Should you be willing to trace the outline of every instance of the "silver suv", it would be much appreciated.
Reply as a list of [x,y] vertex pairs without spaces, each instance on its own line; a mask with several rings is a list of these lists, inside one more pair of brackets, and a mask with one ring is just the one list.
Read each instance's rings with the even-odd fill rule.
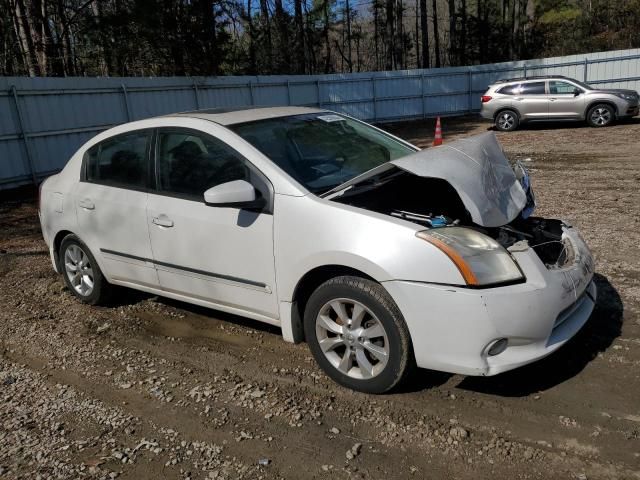
[[592,127],[602,127],[611,124],[614,119],[637,116],[639,112],[639,95],[635,90],[613,89],[595,89],[589,85],[571,78],[560,76],[546,76],[544,77],[531,77],[500,80],[490,86],[481,99],[481,116],[494,122],[497,129],[503,131],[513,131],[523,122],[556,120],[569,121],[585,121]]

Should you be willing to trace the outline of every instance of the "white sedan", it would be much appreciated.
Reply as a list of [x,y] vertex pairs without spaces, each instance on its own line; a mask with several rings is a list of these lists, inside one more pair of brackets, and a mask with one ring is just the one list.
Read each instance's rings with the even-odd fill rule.
[[306,341],[321,368],[337,382],[355,390],[380,394],[396,386],[414,366],[468,375],[494,375],[540,359],[562,346],[585,324],[595,305],[592,256],[578,232],[563,221],[532,217],[534,201],[525,169],[509,164],[492,132],[422,151],[404,141],[358,120],[328,111],[309,108],[264,108],[229,111],[208,110],[170,115],[124,124],[99,134],[79,149],[60,173],[47,179],[41,186],[40,219],[53,264],[74,296],[90,305],[105,301],[119,285],[248,317],[280,327],[285,341]]

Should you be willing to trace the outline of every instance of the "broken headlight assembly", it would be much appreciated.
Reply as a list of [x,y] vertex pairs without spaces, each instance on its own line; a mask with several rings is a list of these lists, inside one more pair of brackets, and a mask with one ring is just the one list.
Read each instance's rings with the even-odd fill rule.
[[508,252],[495,240],[473,229],[460,227],[447,227],[420,231],[416,233],[417,237],[434,245],[449,257],[457,267],[468,286],[479,287],[521,280],[524,278],[518,266]]

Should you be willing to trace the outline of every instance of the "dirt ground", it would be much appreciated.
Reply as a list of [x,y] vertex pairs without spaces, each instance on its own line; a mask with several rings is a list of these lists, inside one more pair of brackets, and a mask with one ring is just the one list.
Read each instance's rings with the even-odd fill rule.
[[[399,392],[384,396],[361,395],[336,386],[317,369],[305,344],[294,345],[283,342],[279,330],[257,322],[133,292],[124,294],[109,308],[85,306],[74,300],[52,268],[40,231],[33,199],[4,199],[0,205],[0,478],[75,478],[366,479],[640,479],[640,158],[637,150],[640,120],[596,130],[574,125],[541,125],[498,136],[510,157],[522,159],[530,169],[541,215],[566,218],[579,228],[595,253],[599,301],[592,317],[580,334],[558,352],[535,364],[491,378],[473,378],[420,370]],[[443,119],[444,141],[486,131],[489,125],[474,118]],[[433,138],[433,121],[383,126],[418,145],[427,146]]]

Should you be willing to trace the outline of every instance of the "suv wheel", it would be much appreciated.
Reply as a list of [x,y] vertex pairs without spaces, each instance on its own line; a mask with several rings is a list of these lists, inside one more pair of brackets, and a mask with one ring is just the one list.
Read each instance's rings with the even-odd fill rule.
[[379,284],[371,280],[349,276],[340,276],[323,283],[310,297],[305,310],[304,319],[305,335],[311,351],[320,367],[336,382],[351,389],[368,393],[384,393],[399,384],[414,364],[409,333],[401,313],[385,289]]
[[86,245],[76,235],[67,235],[62,241],[59,253],[60,264],[66,286],[76,297],[84,303],[93,305],[104,303],[110,295],[112,287],[105,279],[95,259]]
[[513,131],[518,127],[519,123],[518,115],[515,111],[511,110],[503,110],[496,115],[495,120],[495,125],[498,130],[503,131]]
[[611,124],[615,116],[614,109],[610,105],[606,104],[598,104],[589,109],[587,116],[587,122],[590,126],[595,127],[603,127]]

